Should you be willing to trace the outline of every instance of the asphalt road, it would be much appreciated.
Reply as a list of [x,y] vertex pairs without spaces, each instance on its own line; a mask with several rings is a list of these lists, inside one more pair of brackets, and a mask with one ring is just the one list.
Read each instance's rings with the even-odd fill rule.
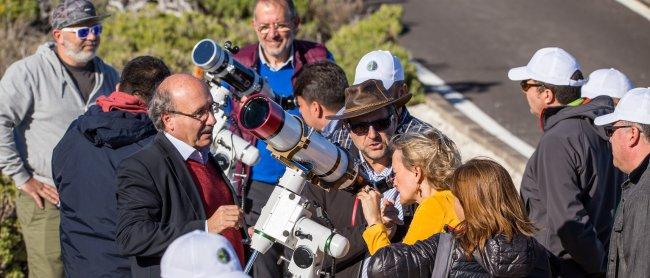
[[537,49],[550,46],[562,47],[576,57],[581,63],[585,76],[597,69],[613,67],[622,71],[638,86],[650,87],[650,22],[622,5],[614,1],[574,0],[546,0],[542,1],[520,0],[412,0],[403,4],[405,11],[403,20],[405,25],[404,33],[398,41],[410,51],[416,59],[464,95],[511,132],[535,147],[541,135],[538,120],[531,114],[518,84],[507,79],[507,70],[513,67],[525,65]]

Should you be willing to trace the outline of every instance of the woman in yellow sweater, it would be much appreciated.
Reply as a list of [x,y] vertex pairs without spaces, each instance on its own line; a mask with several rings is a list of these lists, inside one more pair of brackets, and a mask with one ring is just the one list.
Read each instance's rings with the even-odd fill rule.
[[[393,150],[392,167],[395,175],[393,183],[395,188],[399,193],[399,200],[402,205],[417,203],[419,204],[409,228],[403,240],[404,244],[413,244],[417,241],[426,239],[435,234],[442,232],[446,224],[454,228],[463,218],[462,209],[458,201],[451,192],[446,180],[461,163],[460,156],[453,141],[437,130],[430,130],[420,134],[408,133],[398,135],[392,139],[391,146]],[[382,215],[381,202],[381,193],[367,187],[356,196],[361,200],[364,216],[368,224],[363,236],[371,255],[381,248],[390,244],[388,232],[386,225],[386,215]]]

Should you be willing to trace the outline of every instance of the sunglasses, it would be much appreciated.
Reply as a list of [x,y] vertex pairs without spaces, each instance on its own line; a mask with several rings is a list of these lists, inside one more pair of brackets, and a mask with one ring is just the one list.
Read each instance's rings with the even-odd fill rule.
[[523,91],[526,92],[532,87],[540,87],[544,85],[542,84],[532,83],[528,83],[528,80],[524,80],[520,82],[520,85]]
[[89,36],[91,32],[96,36],[100,35],[102,31],[102,25],[98,24],[88,27],[89,26],[78,27],[66,27],[61,29],[61,31],[68,32],[72,32],[76,34],[77,38],[81,39],[85,39]]
[[347,122],[349,129],[354,133],[358,135],[364,135],[368,133],[371,125],[376,132],[386,131],[384,130],[388,129],[391,125],[393,116],[390,117],[369,122],[363,122],[355,123]]
[[627,128],[632,127],[634,126],[627,125],[625,126],[606,126],[604,127],[605,133],[607,137],[612,137],[616,130],[622,128]]

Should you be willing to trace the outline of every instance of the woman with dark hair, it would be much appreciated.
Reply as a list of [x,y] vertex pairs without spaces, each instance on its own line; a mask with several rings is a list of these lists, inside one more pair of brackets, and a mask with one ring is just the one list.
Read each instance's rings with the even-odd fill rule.
[[379,249],[371,258],[368,270],[368,277],[549,277],[550,273],[546,251],[532,236],[535,229],[527,217],[521,200],[507,171],[498,163],[484,159],[472,159],[458,168],[451,176],[450,183],[453,194],[457,197],[464,211],[464,220],[454,229],[447,229],[448,233],[437,234],[423,241],[419,241],[412,245],[398,243]]

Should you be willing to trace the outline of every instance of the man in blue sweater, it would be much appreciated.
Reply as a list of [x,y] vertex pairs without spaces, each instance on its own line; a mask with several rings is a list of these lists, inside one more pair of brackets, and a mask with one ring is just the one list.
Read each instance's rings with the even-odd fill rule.
[[[274,92],[282,98],[283,108],[292,114],[298,115],[299,111],[296,107],[293,100],[293,83],[296,75],[304,65],[323,60],[332,60],[332,56],[323,45],[317,43],[295,39],[300,23],[293,1],[289,0],[260,0],[255,3],[253,24],[259,43],[251,44],[244,47],[234,57],[244,65],[253,69],[267,80],[268,84]],[[252,167],[246,167],[240,163],[236,167],[233,185],[239,186],[240,190],[244,189],[246,221],[249,226],[253,226],[257,221],[261,210],[269,198],[274,187],[285,170],[285,166],[272,157],[265,144],[262,140],[257,140],[252,134],[241,132],[240,135],[254,144],[260,151],[260,162]],[[256,264],[253,270],[253,275],[257,277],[281,277],[281,271],[276,263],[281,248],[271,250],[256,260]],[[239,103],[233,103],[232,114],[236,115],[239,111]]]

